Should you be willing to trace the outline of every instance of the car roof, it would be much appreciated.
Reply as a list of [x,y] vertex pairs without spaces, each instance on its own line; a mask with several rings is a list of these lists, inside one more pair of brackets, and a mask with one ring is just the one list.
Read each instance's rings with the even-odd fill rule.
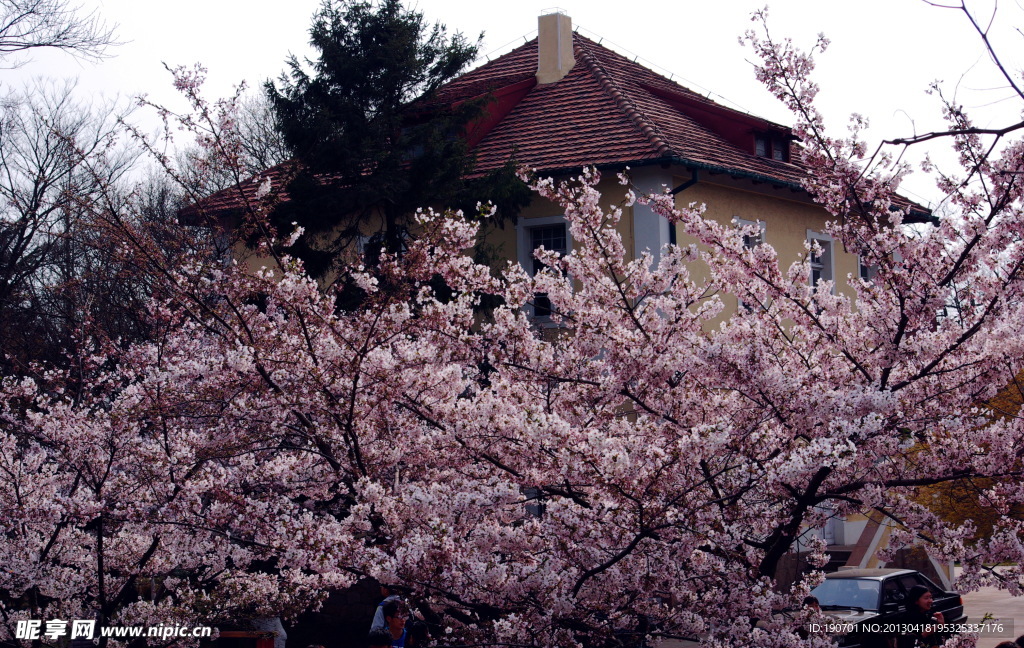
[[880,580],[895,574],[911,573],[915,573],[914,570],[895,568],[875,568],[873,569],[858,569],[842,570],[826,574],[825,579],[852,579],[856,578],[865,579],[876,579]]

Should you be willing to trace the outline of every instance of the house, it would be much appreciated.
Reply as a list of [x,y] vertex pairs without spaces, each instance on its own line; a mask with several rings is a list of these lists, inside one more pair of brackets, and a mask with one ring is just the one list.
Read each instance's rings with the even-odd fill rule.
[[[723,223],[760,224],[761,236],[749,245],[763,241],[775,246],[781,260],[795,260],[806,254],[805,240],[817,240],[823,250],[812,266],[813,280],[834,279],[866,272],[855,255],[848,254],[823,231],[829,215],[816,205],[800,184],[805,172],[795,161],[795,139],[790,128],[716,103],[573,31],[570,16],[555,12],[539,17],[539,37],[461,76],[440,89],[438,101],[451,103],[491,95],[488,113],[467,134],[476,156],[477,173],[493,171],[511,158],[545,176],[565,177],[591,165],[607,172],[600,190],[613,200],[624,192],[613,175],[629,166],[631,181],[643,191],[658,192],[668,186],[681,207],[694,202],[707,204],[707,216]],[[554,205],[537,200],[522,212],[515,227],[496,232],[489,241],[531,271],[533,249],[541,245],[550,250],[565,250],[572,246],[562,219]],[[683,242],[681,234],[645,206],[628,208],[619,228],[634,257],[648,250],[656,259],[665,244]]]
[[[486,112],[465,133],[476,160],[475,172],[481,175],[498,169],[512,159],[544,176],[568,177],[591,165],[606,173],[601,193],[613,200],[624,194],[614,175],[629,166],[632,182],[642,191],[659,192],[668,186],[682,207],[693,202],[707,204],[707,216],[725,224],[761,224],[760,240],[771,244],[784,262],[806,255],[805,240],[816,239],[823,249],[813,268],[814,279],[834,279],[865,272],[854,255],[847,254],[823,232],[829,214],[816,205],[800,184],[805,172],[796,162],[794,137],[789,127],[716,103],[573,31],[570,17],[559,12],[540,16],[538,37],[442,86],[431,103],[449,105],[486,98]],[[533,265],[532,250],[541,244],[554,250],[571,248],[562,218],[553,205],[537,200],[520,214],[516,225],[492,232],[488,243],[529,270]],[[687,242],[667,221],[641,205],[628,209],[620,225],[624,240],[636,256],[648,250],[657,258],[664,244]],[[224,213],[241,206],[242,198],[254,202],[261,181],[280,188],[286,181],[287,164],[264,172],[257,182],[219,192],[202,202],[203,211]]]
[[[812,281],[841,279],[849,275],[866,277],[871,272],[824,231],[830,215],[813,201],[800,184],[806,173],[797,162],[797,144],[789,127],[717,103],[573,31],[570,16],[554,13],[540,16],[538,37],[444,85],[432,101],[446,105],[488,98],[485,113],[465,134],[476,157],[475,174],[498,170],[511,158],[544,176],[565,177],[578,174],[584,166],[594,166],[606,173],[599,188],[610,202],[618,202],[625,190],[613,175],[628,167],[632,182],[644,191],[654,193],[669,189],[680,206],[704,202],[706,216],[724,224],[759,224],[760,236],[748,237],[749,246],[765,241],[773,246],[784,264],[807,255],[806,241],[817,241],[822,251],[812,259]],[[573,246],[563,216],[554,204],[537,198],[519,214],[516,225],[490,231],[487,242],[532,273],[536,269],[533,251],[538,247],[565,252]],[[890,529],[878,519],[862,517],[834,521],[820,532],[835,549],[833,566],[879,566],[875,551]],[[633,259],[648,251],[656,261],[665,245],[686,242],[682,233],[645,205],[627,207],[618,226]],[[229,208],[239,192],[212,196],[205,207],[215,210]],[[926,210],[908,202],[915,217],[926,218]],[[543,316],[545,305],[539,299],[532,307],[534,315]],[[836,291],[851,291],[844,281],[837,281]],[[273,169],[265,175],[278,182]],[[738,298],[725,296],[736,307]]]

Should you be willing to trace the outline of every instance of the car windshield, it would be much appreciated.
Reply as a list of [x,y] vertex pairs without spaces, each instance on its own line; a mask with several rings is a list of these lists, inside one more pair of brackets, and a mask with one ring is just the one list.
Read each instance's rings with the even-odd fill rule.
[[812,591],[813,595],[818,598],[821,607],[830,606],[860,608],[867,610],[878,610],[880,581],[874,579],[842,578],[827,579]]

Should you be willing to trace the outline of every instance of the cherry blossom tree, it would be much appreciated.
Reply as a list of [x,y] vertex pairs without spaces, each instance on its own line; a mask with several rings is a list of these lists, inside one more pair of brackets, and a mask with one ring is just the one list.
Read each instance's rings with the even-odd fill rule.
[[[538,252],[546,268],[533,278],[516,264],[495,272],[466,255],[476,242],[475,221],[456,213],[420,213],[417,240],[373,269],[350,265],[345,279],[366,293],[358,308],[338,309],[335,290],[322,290],[297,261],[277,252],[295,241],[262,240],[266,267],[214,263],[202,257],[166,273],[167,288],[152,305],[153,339],[125,350],[97,341],[76,377],[55,372],[4,381],[0,427],[3,618],[8,629],[19,619],[98,614],[104,623],[210,622],[242,615],[291,614],[320,600],[326,591],[366,576],[403,588],[427,617],[441,624],[444,644],[560,646],[629,644],[642,636],[701,636],[708,645],[828,645],[829,637],[800,638],[807,611],[787,616],[821,575],[812,574],[789,590],[778,587],[778,566],[802,534],[833,516],[874,510],[895,524],[890,550],[917,541],[938,559],[963,561],[962,587],[990,581],[1021,594],[1024,522],[1008,514],[1024,501],[1024,429],[1017,416],[992,420],[976,406],[1012,380],[1024,363],[1021,200],[1024,142],[974,128],[962,111],[947,103],[948,137],[960,155],[963,171],[940,179],[955,209],[927,227],[909,229],[896,189],[905,170],[881,152],[867,164],[859,130],[844,139],[830,136],[813,104],[812,59],[789,44],[751,33],[750,42],[763,61],[757,74],[796,114],[809,191],[835,218],[828,233],[878,268],[871,282],[849,276],[856,300],[825,282],[811,288],[808,258],[786,265],[769,245],[744,246],[743,231],[705,219],[700,206],[678,207],[670,195],[629,195],[625,205],[603,204],[594,170],[566,183],[534,179],[534,190],[563,208],[574,243],[570,253]],[[632,201],[647,202],[701,245],[665,248],[659,261],[631,258],[614,226]],[[947,521],[921,504],[918,490],[968,478],[990,479],[984,498],[1002,514],[982,539],[971,523]],[[230,144],[230,123],[213,114],[203,123],[208,147]],[[523,307],[540,291],[551,301],[551,326],[540,328]],[[251,227],[260,232],[269,187],[258,177]],[[739,295],[750,308],[727,314],[721,293]],[[824,546],[811,542],[813,565],[825,564]],[[997,574],[985,568],[999,561],[1016,565]]]
[[[233,487],[216,476],[230,464],[211,455],[188,458],[179,451],[204,453],[200,445],[174,433],[151,436],[156,429],[145,421],[147,404],[129,393],[140,388],[150,362],[143,347],[123,348],[130,339],[149,339],[156,353],[177,324],[160,312],[161,300],[187,293],[198,297],[197,282],[210,282],[209,268],[219,262],[180,227],[152,215],[144,183],[131,191],[125,177],[138,155],[117,119],[95,117],[74,105],[67,96],[44,87],[29,101],[11,103],[3,121],[3,163],[7,204],[0,233],[9,233],[4,260],[12,288],[0,311],[15,314],[36,306],[27,296],[43,295],[68,309],[37,309],[31,317],[9,318],[3,321],[3,401],[0,408],[4,557],[0,588],[0,612],[8,639],[20,619],[93,619],[151,624],[183,617],[180,610],[215,618],[277,614],[296,607],[294,592],[343,585],[344,577],[334,573],[319,582],[304,559],[302,576],[279,576],[291,569],[254,536],[244,519],[263,519],[278,504],[258,504],[248,486],[234,488],[247,495],[240,510],[223,509],[228,526],[207,526],[206,542],[193,529],[196,520],[162,514],[162,508],[220,507],[211,484]],[[53,322],[66,344],[48,356],[43,353],[53,346],[35,338],[34,320]],[[115,326],[130,301],[143,309],[129,315],[144,324],[138,332]],[[246,573],[244,595],[233,593],[233,569]],[[217,581],[224,596],[217,602],[206,601],[210,581]],[[289,512],[278,534],[304,515],[301,509]],[[147,454],[163,445],[170,466]],[[272,479],[257,469],[249,479]],[[30,365],[31,358],[49,360],[49,365]],[[188,502],[189,483],[199,500]]]

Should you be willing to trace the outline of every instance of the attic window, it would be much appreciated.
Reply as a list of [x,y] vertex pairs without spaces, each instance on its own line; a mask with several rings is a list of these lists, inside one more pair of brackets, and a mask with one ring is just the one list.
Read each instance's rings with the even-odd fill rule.
[[787,139],[777,134],[768,134],[763,133],[755,135],[755,154],[760,157],[768,158],[784,162],[788,161],[788,143]]

